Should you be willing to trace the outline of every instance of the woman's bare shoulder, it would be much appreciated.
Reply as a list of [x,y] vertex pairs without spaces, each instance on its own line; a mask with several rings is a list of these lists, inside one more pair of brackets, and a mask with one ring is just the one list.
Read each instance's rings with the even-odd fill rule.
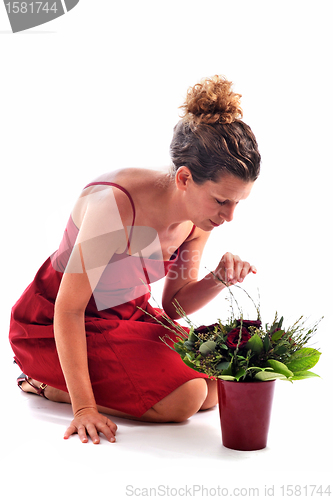
[[[133,209],[130,198],[125,192],[112,184],[117,184],[126,190],[131,189],[130,182],[125,180],[130,178],[130,172],[117,171],[105,174],[98,177],[91,181],[91,185],[83,189],[79,197],[75,203],[71,215],[76,226],[80,229],[84,217],[89,206],[90,213],[95,212],[101,216],[111,214],[116,206],[125,224],[129,224],[133,216]],[[109,185],[102,183],[111,183]]]
[[[161,176],[161,171],[139,168],[124,168],[103,174],[97,177],[90,182],[91,185],[83,189],[72,211],[72,219],[79,228],[82,221],[88,205],[93,203],[100,207],[103,206],[107,211],[108,207],[108,202],[112,203],[115,200],[121,214],[124,224],[130,225],[133,215],[133,202],[135,207],[140,205],[141,199],[145,199],[145,195],[150,192],[153,187],[157,185]],[[125,190],[125,192],[117,187],[113,185],[117,185]]]
[[118,184],[126,189],[131,186],[141,185],[156,177],[160,177],[161,172],[154,170],[150,169],[138,168],[134,168],[128,167],[109,172],[101,175],[93,180],[92,182],[108,182]]

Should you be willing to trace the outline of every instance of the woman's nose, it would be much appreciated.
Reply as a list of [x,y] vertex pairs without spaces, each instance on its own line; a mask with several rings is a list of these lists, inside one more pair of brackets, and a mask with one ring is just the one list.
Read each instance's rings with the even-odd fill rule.
[[223,210],[221,210],[220,214],[219,214],[221,218],[228,222],[232,221],[233,219],[234,213],[236,206],[236,204],[232,205],[227,206],[229,207],[223,207]]

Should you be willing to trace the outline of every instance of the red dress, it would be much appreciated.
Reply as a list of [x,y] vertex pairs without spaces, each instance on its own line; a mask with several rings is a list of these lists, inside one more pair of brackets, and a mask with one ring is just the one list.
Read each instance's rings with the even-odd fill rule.
[[[161,278],[161,268],[165,276],[174,260],[165,262],[131,256],[126,252],[114,256],[105,270],[86,308],[85,319],[89,371],[94,394],[97,404],[139,417],[155,404],[187,381],[196,378],[208,378],[205,374],[199,373],[185,365],[179,355],[165,345],[160,338],[167,334],[176,341],[176,335],[166,329],[138,308],[139,307],[161,320],[160,311],[149,304],[150,295],[142,280],[148,284]],[[56,388],[67,391],[55,344],[53,328],[54,306],[62,276],[79,230],[70,217],[59,248],[40,268],[33,281],[27,288],[12,309],[9,338],[15,355],[14,359],[24,373],[34,379]],[[135,220],[135,208],[129,193],[119,185],[112,183],[92,183],[85,187],[95,184],[106,184],[119,188],[128,196],[133,208],[133,229]],[[129,236],[129,245],[131,237],[131,230]]]

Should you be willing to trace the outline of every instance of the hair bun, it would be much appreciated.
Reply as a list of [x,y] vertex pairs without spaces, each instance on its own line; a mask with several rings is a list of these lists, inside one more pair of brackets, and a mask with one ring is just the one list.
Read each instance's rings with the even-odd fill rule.
[[205,78],[199,83],[188,89],[185,103],[180,108],[184,109],[183,119],[197,123],[211,124],[220,123],[231,123],[238,119],[242,118],[243,114],[240,104],[241,95],[231,91],[232,83],[222,76],[216,75],[211,78]]

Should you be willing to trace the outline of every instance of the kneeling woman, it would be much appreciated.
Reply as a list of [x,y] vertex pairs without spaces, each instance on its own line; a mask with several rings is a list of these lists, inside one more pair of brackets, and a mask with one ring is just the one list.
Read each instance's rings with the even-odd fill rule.
[[[94,443],[98,443],[100,431],[113,443],[117,426],[103,414],[151,422],[181,422],[200,410],[209,408],[217,404],[216,383],[185,365],[178,354],[166,348],[159,338],[166,330],[145,313],[158,317],[160,313],[149,304],[148,284],[166,276],[162,302],[164,310],[172,319],[178,319],[173,304],[175,298],[189,315],[214,298],[225,286],[211,274],[198,281],[200,257],[211,231],[225,222],[231,221],[237,203],[247,198],[260,170],[260,156],[255,138],[250,128],[241,120],[240,95],[232,92],[230,83],[220,76],[202,81],[188,90],[183,117],[175,127],[171,145],[172,171],[167,172],[139,169],[123,169],[103,175],[84,188],[72,211],[59,250],[45,262],[12,310],[10,338],[16,362],[24,373],[17,379],[22,391],[34,392],[51,400],[72,404],[74,419],[65,434],[65,438],[77,432],[82,442],[86,442],[88,434]],[[221,259],[215,271],[229,286],[241,281],[256,268],[227,252]]]

